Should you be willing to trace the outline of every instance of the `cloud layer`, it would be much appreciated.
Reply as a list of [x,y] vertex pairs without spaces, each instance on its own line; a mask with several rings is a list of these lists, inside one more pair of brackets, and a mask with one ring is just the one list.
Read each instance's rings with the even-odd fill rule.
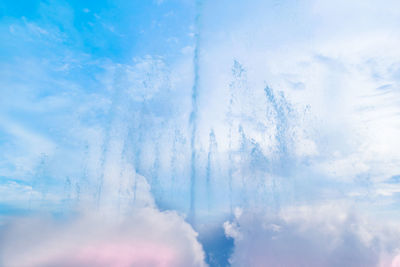
[[201,245],[197,239],[197,234],[181,215],[172,211],[161,212],[155,207],[146,182],[142,180],[142,184],[138,182],[138,197],[139,201],[129,207],[115,206],[115,199],[111,196],[103,199],[101,208],[90,206],[82,207],[79,213],[60,218],[48,215],[40,215],[9,219],[2,224],[0,230],[0,262],[2,266],[17,266],[21,267],[40,266],[117,266],[121,267],[136,266],[199,266],[206,266],[204,252]]
[[398,240],[400,233],[395,224],[386,223],[373,219],[367,219],[353,212],[342,205],[332,204],[320,206],[299,206],[283,210],[279,216],[270,215],[266,213],[244,212],[239,209],[236,210],[236,216],[234,220],[225,222],[224,227],[226,235],[235,239],[235,248],[230,260],[232,266],[355,266],[399,266],[397,254],[400,248]]

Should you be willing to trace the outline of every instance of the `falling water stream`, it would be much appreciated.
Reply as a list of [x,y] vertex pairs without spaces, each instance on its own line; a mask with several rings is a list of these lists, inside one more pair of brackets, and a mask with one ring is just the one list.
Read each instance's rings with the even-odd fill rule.
[[[100,59],[77,64],[76,69],[96,81],[93,92],[78,83],[66,83],[68,77],[76,75],[74,69],[53,86],[66,86],[68,90],[53,97],[64,106],[63,96],[75,107],[69,114],[49,116],[48,125],[62,125],[50,129],[46,135],[54,137],[56,145],[46,153],[34,154],[36,160],[28,174],[29,178],[19,184],[9,177],[10,185],[32,186],[26,203],[21,204],[27,214],[45,211],[66,217],[89,211],[118,218],[129,217],[136,207],[151,206],[162,212],[175,212],[198,234],[197,238],[203,247],[207,263],[211,266],[230,266],[229,260],[239,238],[224,229],[224,223],[238,227],[238,214],[248,211],[276,218],[287,207],[329,200],[354,198],[356,203],[365,192],[367,201],[373,194],[379,200],[381,189],[374,191],[372,177],[376,174],[379,188],[381,182],[392,177],[392,185],[397,183],[395,171],[389,175],[378,168],[368,173],[379,160],[367,158],[375,153],[371,148],[387,149],[388,145],[375,145],[374,138],[382,133],[369,134],[369,130],[376,127],[372,118],[364,128],[363,114],[374,108],[370,103],[354,106],[337,100],[336,112],[330,111],[331,94],[320,89],[318,74],[322,81],[328,80],[330,89],[339,95],[339,85],[331,81],[343,74],[346,80],[350,80],[340,70],[334,78],[332,73],[343,65],[319,55],[299,56],[298,70],[291,72],[292,65],[285,46],[273,50],[290,63],[264,63],[275,58],[267,43],[252,44],[257,38],[241,28],[252,22],[253,17],[239,22],[236,11],[217,5],[215,9],[233,13],[226,18],[239,33],[220,30],[225,24],[215,26],[215,14],[204,14],[213,10],[209,2],[196,0],[191,12],[180,16],[190,17],[190,23],[179,38],[170,38],[162,44],[179,43],[179,54],[172,60],[165,54],[144,52],[127,63]],[[393,81],[382,83],[383,75],[374,74],[374,82],[379,83],[382,93],[375,96],[375,88],[371,89],[374,99],[383,98],[397,83]],[[21,129],[11,123],[7,127],[24,138],[28,137],[45,147],[46,143],[42,139],[21,134]],[[23,19],[36,36],[45,35],[45,31]],[[350,94],[350,89],[342,94],[351,102],[362,94],[358,91]],[[273,33],[267,38],[284,38],[271,26],[264,26]],[[356,139],[363,134],[368,137],[365,145]],[[373,60],[365,60],[378,69],[385,69]],[[279,232],[280,227],[266,228],[261,231]],[[305,89],[305,83],[294,81],[302,78],[311,80]],[[369,151],[362,162],[357,159],[364,151]],[[397,166],[394,161],[383,161],[385,166]],[[99,74],[91,75],[93,66],[99,67]],[[349,173],[338,179],[342,167]],[[165,9],[161,17],[174,16]],[[14,25],[7,28],[11,32],[20,29]],[[361,129],[355,139],[352,129]],[[395,195],[397,189],[390,187],[389,193]],[[148,29],[160,27],[155,21]],[[309,102],[315,106],[311,115]],[[285,73],[279,67],[291,69]],[[362,68],[352,71],[358,75]],[[39,82],[40,86],[53,80]],[[260,46],[257,52],[251,48]],[[278,4],[270,8],[281,8]],[[395,74],[388,74],[394,80]],[[164,1],[156,1],[159,6]],[[348,168],[346,160],[351,162]]]

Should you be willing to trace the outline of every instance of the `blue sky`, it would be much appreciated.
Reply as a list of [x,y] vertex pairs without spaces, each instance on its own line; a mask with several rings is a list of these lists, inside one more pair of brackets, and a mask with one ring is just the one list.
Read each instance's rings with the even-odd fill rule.
[[[265,264],[344,266],[349,258],[361,266],[398,266],[398,214],[400,162],[400,90],[400,30],[400,7],[397,1],[286,1],[202,1],[174,0],[142,1],[2,1],[0,8],[0,223],[13,225],[12,220],[29,220],[36,216],[53,227],[47,234],[60,239],[60,247],[67,251],[73,246],[69,239],[58,232],[65,228],[78,236],[99,216],[124,218],[134,226],[128,227],[117,222],[99,244],[108,240],[117,229],[125,229],[136,245],[146,242],[138,237],[137,231],[152,232],[140,222],[160,228],[153,241],[159,245],[167,244],[171,236],[182,234],[175,248],[191,247],[176,259],[182,266],[229,263],[234,266]],[[5,263],[16,263],[18,250],[25,249],[21,236],[30,230],[16,227],[14,233],[0,243],[15,239],[15,248],[0,248]],[[75,214],[79,218],[70,224],[61,225],[48,219],[47,214],[62,218]],[[332,247],[326,246],[313,253],[326,240],[332,240]],[[91,236],[82,235],[86,243],[97,243]],[[305,248],[295,254],[293,244]],[[115,234],[117,241],[126,242],[123,236]],[[196,263],[188,263],[187,258],[197,258]],[[101,232],[105,224],[93,230]],[[266,253],[263,247],[276,253]]]
[[[94,58],[108,58],[118,62],[127,62],[135,56],[141,56],[145,54],[165,54],[174,52],[177,38],[181,42],[178,46],[183,46],[191,40],[187,35],[188,29],[192,21],[191,16],[193,5],[179,1],[173,1],[163,4],[151,1],[87,1],[83,3],[79,1],[32,1],[28,4],[24,2],[14,1],[5,1],[2,5],[2,18],[5,24],[9,24],[13,22],[30,22],[40,28],[49,29],[53,37],[59,37],[51,41],[58,40],[62,45],[71,50],[89,54]],[[24,44],[24,39],[19,41]]]
[[[190,3],[177,2],[165,3],[136,1],[86,2],[84,6],[80,1],[73,2],[51,1],[33,1],[28,4],[12,1],[5,1],[1,6],[2,69],[2,90],[4,94],[2,101],[2,145],[3,149],[2,158],[3,178],[16,182],[33,182],[32,177],[40,166],[40,161],[53,160],[46,156],[49,152],[69,150],[70,152],[82,145],[77,139],[71,138],[70,127],[75,127],[80,123],[98,124],[105,125],[110,116],[106,106],[113,94],[107,87],[105,77],[109,69],[117,67],[121,64],[131,63],[137,58],[153,55],[167,61],[179,54],[182,48],[193,42],[189,35],[192,22],[192,7]],[[48,177],[43,186],[59,183]],[[67,160],[64,156],[60,156],[60,161]],[[88,105],[95,105],[94,110]]]

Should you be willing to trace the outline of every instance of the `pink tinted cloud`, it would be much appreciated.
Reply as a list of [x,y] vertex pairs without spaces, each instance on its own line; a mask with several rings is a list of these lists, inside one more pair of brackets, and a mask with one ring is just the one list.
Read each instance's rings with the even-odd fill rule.
[[42,264],[47,264],[49,261],[55,264],[63,263],[64,265],[71,266],[97,266],[101,267],[112,266],[118,267],[141,266],[149,266],[166,267],[179,265],[179,253],[165,244],[151,243],[145,241],[136,243],[122,242],[93,244],[81,248],[77,251],[72,251],[54,260],[46,259]]
[[0,239],[0,266],[37,267],[48,267],[52,266],[62,267],[79,266],[104,267],[108,266],[123,267],[133,266],[138,267],[146,266],[163,267],[202,267],[206,266],[204,259],[204,252],[201,245],[197,240],[197,234],[183,218],[174,212],[161,212],[154,208],[141,208],[135,210],[131,215],[121,220],[111,220],[109,216],[89,215],[66,222],[60,222],[47,218],[26,218],[13,221],[7,227],[7,231]]

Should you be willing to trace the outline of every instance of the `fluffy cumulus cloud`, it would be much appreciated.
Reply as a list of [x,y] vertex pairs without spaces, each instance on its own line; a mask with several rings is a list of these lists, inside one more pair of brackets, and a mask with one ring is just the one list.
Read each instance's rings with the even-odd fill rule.
[[150,196],[149,192],[145,193],[147,187],[138,189],[142,195],[140,202],[124,212],[116,212],[117,208],[86,209],[81,211],[79,215],[72,215],[68,218],[56,218],[48,216],[33,216],[3,220],[0,235],[0,262],[2,266],[18,267],[45,266],[150,266],[206,266],[204,252],[201,245],[197,240],[197,234],[181,215],[174,212],[161,212],[155,206],[151,197],[146,199],[145,195]]
[[396,225],[389,222],[382,223],[375,219],[368,219],[338,204],[326,204],[328,205],[294,207],[285,209],[278,215],[271,216],[265,213],[247,212],[237,208],[235,214],[235,219],[224,223],[225,234],[234,239],[235,247],[230,259],[231,266],[368,266],[390,266],[395,267],[399,266],[398,253],[400,246],[399,238],[400,234]]

